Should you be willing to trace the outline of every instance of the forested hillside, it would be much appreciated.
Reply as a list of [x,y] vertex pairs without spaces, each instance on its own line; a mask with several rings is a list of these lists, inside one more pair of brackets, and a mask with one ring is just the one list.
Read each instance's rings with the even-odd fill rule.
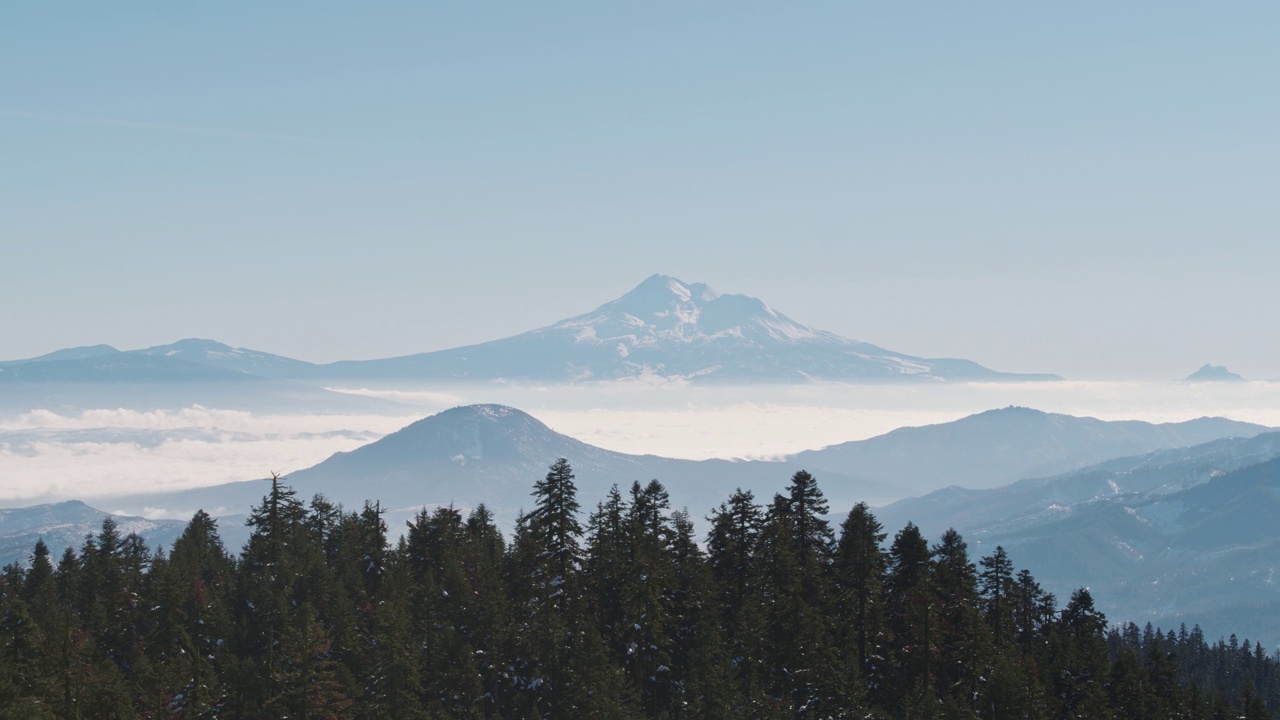
[[137,536],[122,536],[111,517],[80,548],[55,559],[38,543],[28,566],[9,565],[0,579],[0,718],[1268,718],[1280,699],[1280,667],[1259,645],[1234,638],[1211,645],[1197,629],[1110,628],[1086,589],[1077,590],[1062,606],[999,547],[988,558],[971,558],[961,535],[951,530],[932,543],[911,523],[890,536],[864,504],[856,505],[835,529],[814,476],[798,471],[783,492],[764,502],[738,491],[707,518],[709,534],[698,539],[688,513],[673,509],[659,481],[612,492],[584,513],[568,461],[561,459],[534,485],[532,511],[520,517],[508,542],[482,505],[465,516],[451,506],[421,511],[392,545],[377,503],[349,512],[318,496],[306,504],[278,479],[248,519],[252,537],[237,557],[228,553],[210,516],[198,512],[168,554],[152,553]]

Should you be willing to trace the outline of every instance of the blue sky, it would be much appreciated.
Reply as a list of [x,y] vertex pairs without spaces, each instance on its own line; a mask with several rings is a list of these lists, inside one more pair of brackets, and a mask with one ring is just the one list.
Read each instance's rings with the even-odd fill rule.
[[1280,93],[1280,6],[1270,3],[426,3],[7,3],[0,11],[0,301],[0,358],[100,342],[134,348],[196,335],[317,361],[405,354],[497,338],[589,310],[657,271],[757,296],[800,321],[915,355],[968,357],[996,368],[1096,378],[1170,378],[1212,360],[1251,377],[1280,377],[1274,275],[1280,263]]

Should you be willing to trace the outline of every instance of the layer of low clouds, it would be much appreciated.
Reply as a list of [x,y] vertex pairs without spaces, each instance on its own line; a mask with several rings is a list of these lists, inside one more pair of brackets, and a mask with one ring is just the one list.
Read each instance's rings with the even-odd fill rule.
[[0,426],[0,503],[17,504],[75,498],[89,498],[129,492],[173,490],[267,477],[271,471],[285,472],[310,466],[334,453],[354,449],[414,421],[418,416],[294,415],[263,415],[195,406],[178,411],[91,410],[69,416],[42,409],[27,413]]
[[1110,420],[1127,419],[1170,422],[1215,415],[1280,427],[1280,383],[1211,384],[1066,382],[1037,384],[978,384],[935,386],[865,386],[819,385],[765,388],[669,388],[603,387],[574,389],[526,387],[455,389],[345,389],[351,393],[395,398],[405,406],[403,415],[283,415],[191,406],[178,411],[99,409],[70,414],[38,409],[0,422],[0,504],[15,505],[134,492],[187,488],[266,477],[272,471],[285,473],[311,466],[338,452],[356,449],[427,415],[455,405],[477,402],[499,402],[524,409],[559,432],[611,450],[696,459],[712,457],[767,458],[881,434],[899,427],[944,422],[996,407],[1015,405]]

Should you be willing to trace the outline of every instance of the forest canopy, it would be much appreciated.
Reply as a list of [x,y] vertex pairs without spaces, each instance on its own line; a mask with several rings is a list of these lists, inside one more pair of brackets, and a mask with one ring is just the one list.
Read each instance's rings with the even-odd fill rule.
[[1236,636],[1210,645],[1198,628],[1110,627],[1087,589],[1077,590],[1062,606],[1000,548],[976,561],[954,529],[932,543],[911,523],[890,536],[865,503],[834,516],[813,475],[799,470],[782,492],[764,502],[740,490],[711,511],[701,539],[687,510],[673,508],[659,480],[613,489],[587,512],[581,508],[570,463],[562,457],[534,484],[532,505],[506,539],[486,508],[425,507],[401,530],[390,534],[376,501],[350,511],[317,496],[306,503],[278,477],[247,519],[251,538],[237,556],[222,545],[215,519],[198,511],[168,552],[150,550],[137,535],[123,536],[109,516],[97,533],[55,559],[41,540],[26,566],[9,565],[0,577],[0,718],[1250,718],[1270,718],[1280,698],[1276,658]]

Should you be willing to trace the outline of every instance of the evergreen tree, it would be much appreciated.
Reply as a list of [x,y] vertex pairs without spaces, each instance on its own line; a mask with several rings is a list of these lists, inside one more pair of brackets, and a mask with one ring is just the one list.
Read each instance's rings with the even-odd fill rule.
[[897,706],[897,711],[904,715],[929,717],[937,702],[932,682],[937,651],[935,643],[934,593],[931,583],[930,561],[931,556],[927,542],[916,526],[909,523],[895,535],[889,551],[890,564],[887,587],[890,611],[888,621],[898,651],[892,679],[888,684],[887,700]]
[[885,603],[885,587],[888,558],[882,544],[887,535],[866,503],[857,503],[842,524],[834,560],[835,604],[834,614],[842,644],[846,651],[846,665],[853,671],[856,682],[873,697],[883,687],[887,670],[885,652],[889,641]]
[[673,626],[673,663],[670,673],[675,690],[670,716],[674,718],[726,718],[732,716],[735,691],[720,620],[714,579],[702,551],[695,542],[693,525],[687,511],[678,511],[671,516],[674,530],[672,549],[674,590],[672,606]]
[[1105,686],[1107,678],[1108,654],[1103,636],[1106,626],[1105,616],[1095,608],[1092,597],[1087,589],[1081,588],[1075,591],[1056,624],[1051,642],[1049,665],[1063,713],[1069,717],[1086,717],[1103,719],[1112,717],[1111,707]]
[[260,504],[252,509],[245,523],[253,530],[244,551],[234,593],[235,610],[239,615],[237,649],[241,661],[228,668],[234,693],[229,700],[238,714],[248,714],[279,695],[280,664],[287,660],[279,654],[282,637],[288,625],[289,612],[303,603],[315,603],[318,599],[313,591],[317,583],[305,582],[306,575],[322,573],[325,566],[321,549],[311,541],[305,508],[292,489],[284,485],[278,475],[273,474],[269,491]]
[[427,710],[450,717],[482,717],[483,681],[471,640],[467,609],[473,600],[472,587],[466,564],[467,533],[460,512],[452,507],[439,507],[430,513],[423,509],[410,525],[407,543],[407,558],[415,571],[410,600],[415,635],[422,639],[419,662]]
[[630,706],[622,700],[622,672],[610,661],[602,638],[590,618],[582,597],[581,556],[582,527],[577,518],[579,508],[572,470],[566,458],[559,458],[534,488],[535,508],[518,519],[513,542],[511,584],[515,602],[514,642],[516,657],[511,670],[516,691],[514,714],[529,716],[570,718],[629,714]]
[[46,570],[50,568],[47,548],[40,540],[33,555],[32,570],[25,573],[15,565],[8,566],[0,577],[0,719],[53,718],[58,699],[57,687],[53,680],[56,668],[47,648],[49,641],[45,629],[33,617],[31,604],[23,598],[34,583],[49,587],[52,583],[49,576],[36,569],[42,558]]
[[979,582],[982,612],[996,642],[1002,645],[1011,643],[1015,630],[1013,616],[1012,596],[1014,579],[1014,566],[1003,547],[997,546],[993,554],[980,560],[982,569],[979,575]]
[[949,530],[931,549],[913,524],[898,532],[886,553],[882,528],[865,505],[855,506],[832,544],[816,482],[799,472],[764,512],[741,490],[711,514],[705,552],[696,544],[688,513],[670,511],[666,489],[656,481],[610,492],[581,531],[571,469],[560,460],[535,490],[536,508],[520,517],[510,549],[483,505],[466,516],[451,506],[420,511],[393,549],[376,502],[350,514],[317,495],[306,509],[278,479],[248,520],[252,534],[238,562],[226,553],[212,517],[197,512],[167,556],[106,520],[77,553],[68,547],[54,569],[48,546],[38,541],[27,569],[15,563],[0,570],[0,720],[11,718],[486,718],[981,718],[985,720],[1040,718],[1269,718],[1280,699],[1280,657],[1237,635],[1208,644],[1201,628],[1170,630],[1130,623],[1110,630],[1087,589],[1075,592],[1062,612],[1027,570],[1016,571],[1001,547],[975,567],[959,534]]
[[331,646],[323,626],[308,602],[288,613],[288,623],[281,637],[280,660],[273,669],[273,694],[264,707],[274,717],[308,720],[340,720],[351,717],[351,699],[345,694],[344,684],[340,679],[339,665],[331,656]]
[[651,716],[667,716],[671,714],[675,697],[679,694],[672,677],[674,633],[673,607],[675,584],[675,569],[672,562],[672,544],[675,533],[666,514],[670,506],[667,491],[656,479],[643,487],[637,482],[632,485],[626,523],[626,570],[622,578],[622,606],[621,639],[625,648],[622,664],[645,712]]
[[544,479],[537,483],[534,490],[535,508],[527,519],[531,542],[546,554],[544,566],[564,581],[579,569],[581,562],[581,552],[580,543],[583,533],[578,517],[580,507],[576,497],[576,489],[573,472],[566,458],[562,457],[553,463]]
[[167,673],[160,673],[158,690],[164,695],[166,708],[189,717],[217,717],[226,700],[226,690],[219,681],[219,668],[228,650],[226,639],[233,636],[231,602],[235,565],[222,544],[215,519],[198,510],[175,543],[168,558],[156,563],[152,571],[156,613],[155,637],[163,641],[154,644],[150,656],[154,664],[172,669]]
[[354,706],[355,716],[365,720],[379,720],[383,718],[423,718],[422,702],[423,690],[417,638],[412,622],[410,593],[412,569],[403,559],[405,552],[391,552],[380,583],[379,601],[369,609],[369,632],[371,643],[366,655],[368,671],[360,701]]
[[470,642],[475,651],[477,668],[480,673],[483,687],[481,702],[487,719],[498,717],[502,706],[498,703],[504,686],[501,675],[504,669],[503,658],[510,654],[508,592],[504,575],[505,543],[494,521],[493,514],[481,503],[468,515],[465,528],[464,561],[471,594],[463,615]]
[[934,592],[935,639],[938,655],[934,670],[934,681],[945,705],[953,709],[948,715],[971,715],[980,699],[980,691],[992,669],[987,629],[980,619],[976,569],[969,560],[967,545],[955,529],[949,529],[932,549],[932,588]]
[[764,612],[765,603],[760,546],[764,519],[762,510],[755,502],[752,492],[738,489],[708,517],[710,530],[707,537],[708,563],[720,596],[718,602],[728,645],[727,652],[738,690],[735,696],[734,716],[758,715],[765,695],[766,660],[769,644],[764,632],[765,623]]
[[628,508],[615,484],[589,518],[586,531],[587,539],[584,580],[590,616],[597,625],[603,639],[617,662],[621,662],[626,655],[624,592],[624,579],[629,573],[627,566],[630,560],[627,520]]

